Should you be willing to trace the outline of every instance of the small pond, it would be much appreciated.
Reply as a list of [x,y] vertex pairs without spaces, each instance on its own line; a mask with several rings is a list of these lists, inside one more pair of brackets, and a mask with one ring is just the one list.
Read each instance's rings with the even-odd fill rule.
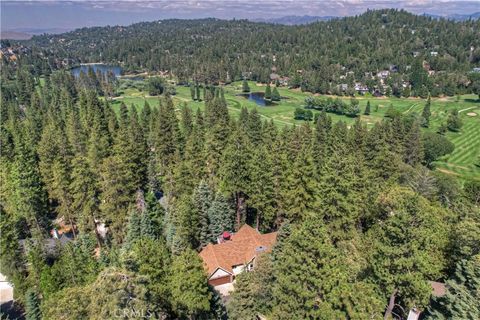
[[81,64],[81,65],[71,69],[71,71],[74,76],[75,77],[79,77],[81,70],[82,72],[87,73],[89,68],[91,67],[96,74],[97,70],[104,74],[109,72],[113,72],[113,74],[117,77],[121,75],[122,69],[120,66],[109,65],[105,64]]
[[264,99],[264,92],[253,92],[249,93],[239,94],[239,96],[241,96],[256,103],[257,105],[262,106],[271,106],[276,104],[272,102]]

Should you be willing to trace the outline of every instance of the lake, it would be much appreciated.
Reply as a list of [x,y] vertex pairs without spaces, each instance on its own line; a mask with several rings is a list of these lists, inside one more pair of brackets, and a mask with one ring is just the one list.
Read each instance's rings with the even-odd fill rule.
[[247,99],[256,103],[257,105],[262,106],[269,106],[274,105],[276,104],[272,102],[264,99],[264,92],[253,92],[249,93],[239,94],[239,96],[241,96]]
[[123,69],[119,66],[110,65],[102,64],[83,64],[79,66],[71,69],[72,74],[77,78],[82,70],[85,73],[87,73],[90,66],[96,74],[98,69],[99,70],[104,74],[110,71],[114,73],[116,77],[120,76]]

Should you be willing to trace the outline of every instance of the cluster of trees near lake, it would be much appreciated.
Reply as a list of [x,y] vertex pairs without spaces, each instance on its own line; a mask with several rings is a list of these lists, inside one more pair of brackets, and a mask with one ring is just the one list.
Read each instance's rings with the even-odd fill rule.
[[[427,96],[429,92],[433,96],[472,92],[480,93],[480,75],[470,72],[480,64],[480,20],[471,20],[459,22],[414,15],[405,11],[389,10],[368,11],[361,15],[297,26],[285,26],[237,20],[226,21],[214,19],[188,20],[169,20],[139,23],[126,27],[117,26],[85,28],[59,35],[48,35],[36,36],[24,43],[32,48],[32,53],[25,57],[25,64],[32,64],[38,72],[59,65],[65,58],[74,63],[102,61],[115,64],[121,62],[126,72],[135,71],[169,71],[182,81],[188,81],[193,77],[198,82],[215,83],[241,79],[245,76],[252,80],[266,82],[270,80],[271,67],[275,66],[278,74],[290,77],[289,85],[317,93],[343,93],[337,88],[341,84],[348,84],[347,93],[353,94],[354,83],[358,81],[369,87],[372,93],[375,87],[380,93],[401,96]],[[391,67],[393,71],[382,84],[376,73]],[[429,77],[426,69],[436,71]]]
[[[1,272],[14,283],[17,302],[25,306],[28,319],[107,319],[140,311],[158,318],[235,319],[254,319],[260,313],[273,319],[338,318],[362,319],[382,318],[385,313],[405,314],[412,306],[446,318],[479,317],[478,302],[480,230],[480,183],[476,180],[463,183],[450,176],[430,170],[434,160],[453,149],[446,138],[435,133],[422,133],[423,116],[394,114],[368,129],[359,119],[350,129],[342,120],[334,124],[326,112],[322,112],[314,125],[276,127],[271,121],[263,121],[256,110],[242,109],[237,120],[231,117],[221,88],[204,91],[204,112],[180,105],[178,113],[168,92],[161,94],[159,108],[145,104],[141,111],[123,104],[116,110],[102,97],[65,71],[53,72],[42,81],[26,66],[14,73],[2,68],[0,137],[2,145],[0,175]],[[234,231],[244,223],[251,224],[263,232],[279,230],[278,242],[271,253],[263,255],[255,271],[238,276],[234,293],[226,306],[208,285],[201,261],[196,252],[224,230]],[[59,216],[75,228],[75,238],[54,252],[42,245]],[[429,281],[448,281],[448,294],[439,301],[432,301]],[[97,226],[103,222],[108,229],[107,236],[99,234]],[[397,306],[392,310],[385,308],[391,296]]]

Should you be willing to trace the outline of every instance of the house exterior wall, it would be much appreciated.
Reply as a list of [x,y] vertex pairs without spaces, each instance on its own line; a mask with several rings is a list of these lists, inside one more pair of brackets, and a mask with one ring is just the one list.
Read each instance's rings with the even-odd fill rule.
[[234,275],[238,275],[240,273],[244,271],[245,265],[239,265],[232,268],[233,269],[233,273]]
[[231,274],[227,276],[220,277],[213,279],[209,279],[208,282],[211,286],[217,286],[233,282]]

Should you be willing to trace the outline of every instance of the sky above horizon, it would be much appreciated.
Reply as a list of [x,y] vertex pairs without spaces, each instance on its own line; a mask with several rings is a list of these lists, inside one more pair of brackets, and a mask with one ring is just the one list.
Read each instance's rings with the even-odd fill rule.
[[83,0],[67,1],[54,0],[6,1],[2,0],[0,4],[1,14],[1,30],[38,29],[72,29],[81,27],[111,25],[127,25],[137,22],[173,18],[188,19],[212,17],[223,19],[246,19],[275,18],[289,15],[334,16],[347,16],[360,14],[369,9],[394,8],[402,8],[417,15],[425,13],[445,16],[453,14],[468,14],[480,11],[480,0],[457,1],[451,0],[327,0],[320,1],[316,0],[247,0],[157,0],[153,1],[133,0],[111,1],[87,1]]

